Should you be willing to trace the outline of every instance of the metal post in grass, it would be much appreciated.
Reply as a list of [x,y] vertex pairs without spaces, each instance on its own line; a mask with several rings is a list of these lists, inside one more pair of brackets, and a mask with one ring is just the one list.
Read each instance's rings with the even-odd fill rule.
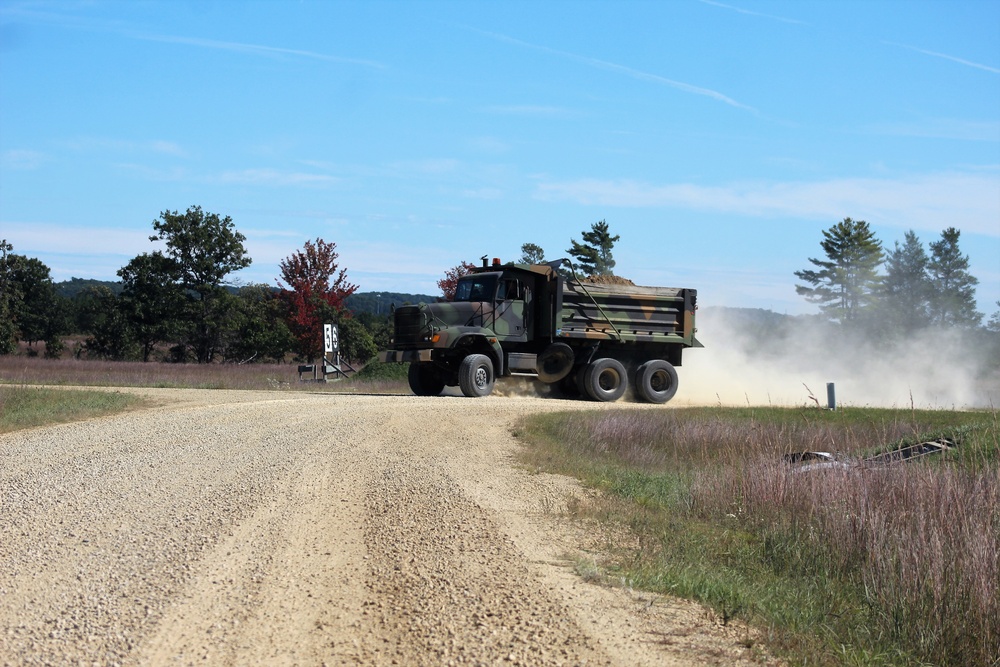
[[827,385],[827,390],[828,410],[836,410],[836,405],[835,386],[833,382],[829,382]]

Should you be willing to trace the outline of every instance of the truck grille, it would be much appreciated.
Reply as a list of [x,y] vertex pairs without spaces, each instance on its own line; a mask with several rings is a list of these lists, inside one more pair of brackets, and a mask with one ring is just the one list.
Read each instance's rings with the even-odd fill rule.
[[427,332],[425,313],[417,306],[404,306],[396,309],[394,322],[395,330],[395,343],[397,347],[418,344]]

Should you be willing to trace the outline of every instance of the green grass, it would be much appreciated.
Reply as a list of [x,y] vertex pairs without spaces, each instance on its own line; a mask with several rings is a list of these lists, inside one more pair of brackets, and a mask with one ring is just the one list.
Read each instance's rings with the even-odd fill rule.
[[[993,413],[864,409],[822,410],[766,408],[657,410],[619,410],[529,417],[516,430],[525,443],[524,462],[534,469],[572,475],[603,492],[592,502],[576,505],[577,514],[605,525],[603,577],[643,589],[695,599],[712,606],[724,619],[739,617],[766,629],[769,648],[797,665],[1000,664],[1000,562],[1000,483],[997,418]],[[802,471],[783,462],[783,454],[806,450],[834,452],[857,459],[891,447],[943,436],[959,439],[959,448],[944,455],[892,466]]]
[[79,421],[141,407],[146,402],[139,397],[123,393],[95,390],[70,390],[10,385],[0,385],[0,433],[8,432],[52,424]]

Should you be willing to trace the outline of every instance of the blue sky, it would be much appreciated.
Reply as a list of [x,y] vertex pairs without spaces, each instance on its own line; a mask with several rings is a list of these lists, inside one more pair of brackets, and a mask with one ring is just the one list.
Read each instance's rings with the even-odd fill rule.
[[912,227],[925,245],[955,225],[979,286],[979,308],[989,316],[1000,296],[1000,2],[679,0],[659,2],[179,2],[0,2],[0,237],[49,266],[56,281],[72,277],[108,279],[135,255],[158,248],[147,239],[160,212],[195,206],[230,217],[246,238],[253,266],[231,277],[244,282],[276,282],[279,261],[315,238],[337,243],[341,266],[360,290],[435,293],[446,268],[484,256],[517,259],[523,242],[535,243],[556,259],[594,222],[604,219],[621,238],[615,248],[616,272],[641,284],[699,288],[701,304],[767,308],[791,314],[816,311],[795,293],[793,273],[821,254],[821,232],[846,217],[867,220],[888,249]]

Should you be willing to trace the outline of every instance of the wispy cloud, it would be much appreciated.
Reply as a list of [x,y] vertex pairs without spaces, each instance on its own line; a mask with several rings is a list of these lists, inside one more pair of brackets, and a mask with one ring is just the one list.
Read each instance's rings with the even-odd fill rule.
[[762,13],[737,7],[712,0],[700,0],[702,3],[722,8],[743,14],[753,16],[765,18],[791,24],[808,25],[806,22],[800,20]]
[[179,36],[130,33],[131,37],[141,40],[194,46],[204,48],[229,51],[269,57],[280,56],[289,56],[375,68],[384,69],[385,65],[374,61],[333,55],[304,50],[245,43]]
[[967,231],[1000,238],[1000,173],[993,169],[983,173],[951,172],[921,175],[897,179],[847,178],[812,182],[744,182],[712,187],[686,183],[656,185],[637,181],[587,179],[539,184],[536,195],[539,199],[553,201],[571,201],[587,205],[662,208],[681,208],[756,217],[773,217],[836,221],[846,216],[867,220],[873,224],[937,231],[950,224]]
[[574,111],[560,107],[541,105],[493,105],[482,108],[485,112],[504,115],[508,115],[532,117],[541,117],[564,118],[577,114]]
[[697,86],[619,64],[531,43],[502,34],[473,28],[468,28],[494,39],[524,48],[531,49],[551,54],[578,62],[594,68],[621,74],[631,78],[673,88],[691,94],[704,96],[734,107],[750,111],[757,112],[754,108],[739,102],[715,90]]
[[970,61],[959,57],[932,51],[910,45],[886,41],[886,44],[910,50],[930,56],[944,59],[967,66],[993,73],[1000,74],[1000,68]]
[[926,120],[875,125],[868,126],[868,130],[873,133],[886,135],[988,142],[1000,142],[1000,121],[974,121],[958,119],[926,119]]
[[43,165],[47,160],[47,156],[43,153],[37,151],[25,149],[11,149],[3,152],[0,156],[0,164],[4,169],[17,170],[32,170],[37,169]]
[[278,187],[291,186],[320,187],[334,185],[342,181],[337,177],[321,174],[298,172],[284,172],[272,169],[243,169],[245,170],[228,171],[221,174],[216,180],[224,184],[254,185]]
[[74,150],[87,152],[98,151],[108,151],[130,153],[152,153],[182,158],[188,157],[188,152],[179,144],[170,140],[156,139],[141,141],[125,140],[107,137],[83,136],[68,141],[63,144]]

